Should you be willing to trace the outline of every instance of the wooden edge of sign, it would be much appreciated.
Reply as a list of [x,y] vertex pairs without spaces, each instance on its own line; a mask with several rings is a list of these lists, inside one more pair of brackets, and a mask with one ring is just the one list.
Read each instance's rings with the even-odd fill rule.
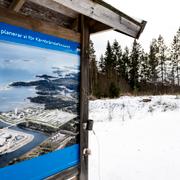
[[88,121],[88,99],[89,73],[89,40],[90,36],[89,27],[89,18],[83,15],[81,15],[81,23],[80,21],[81,27],[81,75],[80,102],[80,174],[79,179],[82,180],[88,180],[88,155],[84,154],[84,150],[88,148],[88,132],[84,126]]
[[70,29],[65,28],[60,26],[58,26],[52,23],[40,20],[35,19],[29,16],[22,15],[18,13],[12,11],[5,8],[0,7],[0,22],[8,23],[9,24],[22,27],[28,29],[35,31],[44,33],[50,35],[51,35],[76,42],[80,42],[80,33],[74,31]]

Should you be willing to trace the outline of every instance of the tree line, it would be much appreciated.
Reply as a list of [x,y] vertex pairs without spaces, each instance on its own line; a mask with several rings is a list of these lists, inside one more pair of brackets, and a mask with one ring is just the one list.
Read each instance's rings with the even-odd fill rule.
[[89,69],[89,91],[91,95],[98,97],[116,97],[123,93],[148,94],[179,93],[180,89],[180,27],[174,36],[174,38],[169,48],[165,43],[164,39],[161,34],[157,39],[152,39],[151,44],[150,42],[149,52],[145,52],[140,43],[135,39],[131,48],[127,47],[122,49],[120,44],[116,39],[112,44],[112,46],[108,40],[105,52],[97,62],[94,48],[92,40],[90,41],[89,54],[90,54]]

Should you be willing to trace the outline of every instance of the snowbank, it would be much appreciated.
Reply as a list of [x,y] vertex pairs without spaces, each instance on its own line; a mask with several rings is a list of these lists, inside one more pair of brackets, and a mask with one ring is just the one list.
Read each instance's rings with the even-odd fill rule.
[[90,158],[90,180],[137,180],[179,180],[180,174],[179,169],[180,165],[180,99],[176,96],[154,96],[150,97],[145,96],[143,97],[123,97],[113,100],[98,100],[90,102],[90,118],[96,121],[94,128],[96,136],[92,133],[90,133],[90,146],[92,150],[92,155]]

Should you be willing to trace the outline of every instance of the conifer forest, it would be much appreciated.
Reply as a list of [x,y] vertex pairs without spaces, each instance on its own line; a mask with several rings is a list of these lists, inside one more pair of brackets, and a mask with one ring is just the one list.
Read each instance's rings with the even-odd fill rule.
[[155,95],[164,94],[178,94],[180,91],[180,27],[174,36],[174,37],[170,46],[169,47],[165,44],[163,36],[161,35],[156,39],[152,39],[148,52],[145,52],[143,48],[140,43],[135,39],[131,47],[126,47],[122,49],[121,45],[116,39],[111,45],[108,40],[105,52],[101,55],[100,59],[97,60],[92,40],[90,41],[89,54],[90,54],[89,83],[89,92],[92,97],[100,98],[103,97],[116,97],[130,93],[134,95],[144,95],[151,94]]

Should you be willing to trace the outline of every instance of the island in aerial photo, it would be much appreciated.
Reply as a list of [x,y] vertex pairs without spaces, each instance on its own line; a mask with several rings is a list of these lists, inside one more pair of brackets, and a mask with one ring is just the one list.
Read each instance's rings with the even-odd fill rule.
[[45,154],[74,144],[79,143],[79,78],[80,73],[79,68],[80,64],[79,55],[58,51],[50,50],[4,42],[0,42],[0,123],[0,167],[2,167]]

